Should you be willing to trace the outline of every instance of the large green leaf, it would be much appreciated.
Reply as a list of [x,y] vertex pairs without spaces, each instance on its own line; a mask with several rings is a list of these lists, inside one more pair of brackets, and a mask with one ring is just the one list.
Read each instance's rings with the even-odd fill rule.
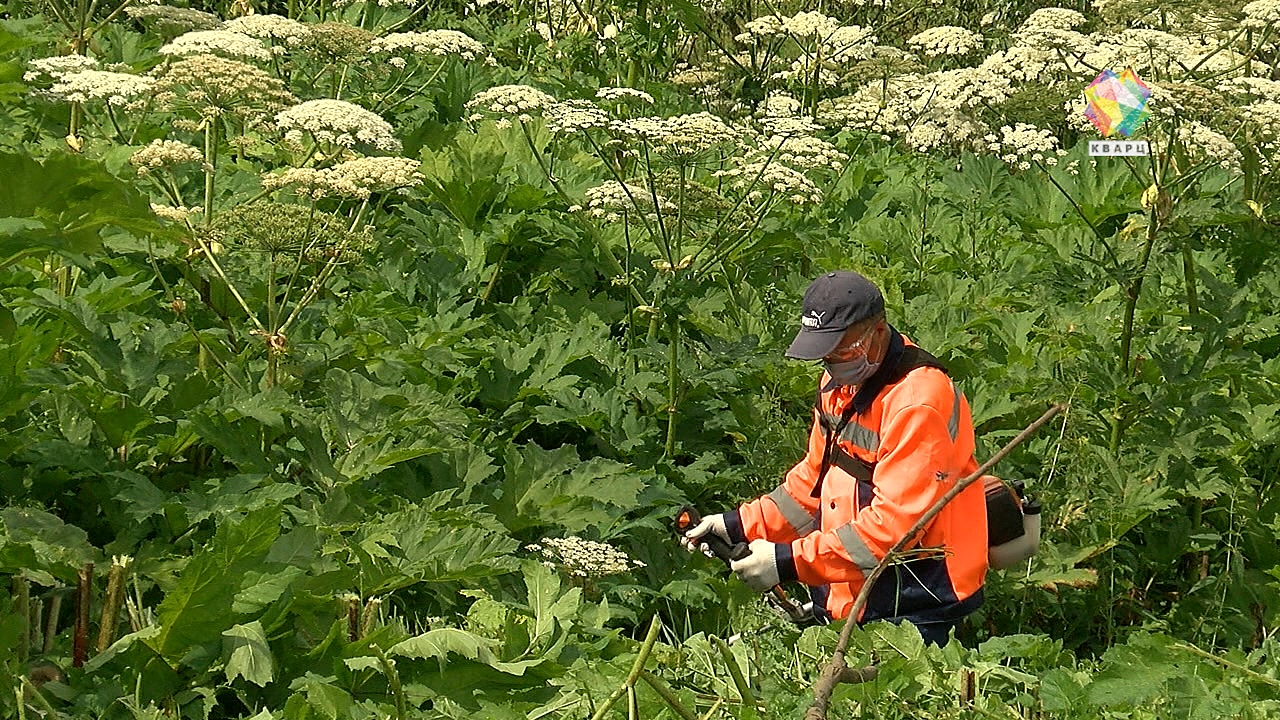
[[543,663],[543,658],[513,662],[503,662],[498,660],[493,651],[498,641],[455,628],[438,628],[400,642],[389,649],[388,655],[419,659],[435,659],[439,661],[441,671],[446,670],[448,657],[451,653],[482,663],[503,673],[519,676],[524,674],[528,669]]
[[50,250],[77,255],[93,252],[101,247],[103,228],[114,226],[140,233],[160,232],[162,228],[151,211],[149,200],[131,184],[116,178],[100,163],[76,155],[57,155],[41,160],[13,153],[0,153],[0,174],[5,180],[0,186],[0,267],[40,250]]
[[223,641],[223,654],[227,681],[232,682],[238,677],[242,677],[246,680],[259,686],[265,686],[274,679],[275,669],[274,658],[260,622],[256,621],[243,625],[236,625],[222,633]]
[[21,574],[46,586],[56,585],[60,581],[70,584],[75,584],[78,569],[98,556],[98,551],[89,543],[87,534],[79,528],[65,523],[58,517],[42,510],[31,508],[10,507],[0,511],[0,574]]
[[533,444],[523,447],[509,446],[505,454],[504,479],[500,496],[494,503],[494,512],[512,532],[517,532],[531,528],[560,527],[573,533],[589,528],[606,528],[622,515],[636,507],[638,497],[647,484],[643,477],[625,464],[601,458],[581,460],[576,449],[569,446],[547,451]]
[[252,512],[239,522],[223,521],[211,542],[191,559],[183,570],[175,587],[166,594],[156,613],[161,632],[147,642],[172,665],[176,666],[189,648],[216,640],[222,632],[235,625],[239,616],[232,610],[244,576],[250,570],[258,569],[279,532],[281,512],[277,506]]

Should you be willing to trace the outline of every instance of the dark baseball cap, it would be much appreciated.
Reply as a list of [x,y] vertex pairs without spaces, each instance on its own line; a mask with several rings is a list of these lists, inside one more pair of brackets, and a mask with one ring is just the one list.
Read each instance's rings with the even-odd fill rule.
[[802,303],[801,328],[785,354],[788,357],[805,360],[820,360],[834,350],[849,327],[863,320],[884,313],[884,298],[875,284],[859,273],[848,271],[835,271],[823,274],[813,281],[806,290]]

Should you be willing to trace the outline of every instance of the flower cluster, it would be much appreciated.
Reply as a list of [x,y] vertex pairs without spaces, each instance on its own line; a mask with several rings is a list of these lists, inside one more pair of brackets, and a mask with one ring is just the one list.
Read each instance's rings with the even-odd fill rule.
[[1200,122],[1184,120],[1177,130],[1177,136],[1186,146],[1193,157],[1215,163],[1224,169],[1239,171],[1242,156],[1238,148],[1225,136]]
[[139,4],[126,7],[124,12],[130,17],[153,26],[164,35],[173,35],[196,30],[213,30],[221,25],[220,19],[212,14],[189,8],[160,5]]
[[650,117],[614,122],[610,128],[621,135],[646,141],[659,153],[679,158],[690,158],[714,148],[735,142],[740,134],[719,118],[703,111],[702,113],[665,117]]
[[26,83],[49,83],[60,79],[66,75],[98,68],[98,60],[77,54],[64,55],[35,59],[28,61],[28,69],[23,78]]
[[1021,170],[1030,169],[1032,162],[1041,162],[1049,166],[1055,165],[1058,157],[1067,153],[1059,147],[1059,140],[1050,132],[1025,123],[1018,123],[1012,127],[1007,125],[1000,128],[1000,135],[988,134],[983,139],[985,149],[995,154],[1007,164]]
[[776,162],[756,161],[748,161],[734,168],[718,171],[712,174],[716,177],[727,179],[731,188],[746,192],[748,200],[757,202],[765,198],[766,192],[783,196],[795,204],[818,203],[822,201],[822,194],[815,184],[798,171]]
[[283,16],[272,14],[253,14],[230,20],[223,24],[222,29],[263,40],[270,40],[288,47],[297,47],[309,36],[311,31],[306,24]]
[[135,166],[138,175],[146,175],[156,169],[184,164],[198,164],[204,161],[203,153],[195,147],[182,142],[171,140],[153,140],[152,142],[136,151],[129,158],[130,163]]
[[[623,219],[625,215],[643,213],[646,218],[651,220],[656,219],[659,212],[665,214],[675,212],[676,206],[668,200],[645,187],[614,181],[608,181],[585,191],[588,215],[606,222],[613,222]],[[582,210],[581,206],[574,206],[571,210]]]
[[610,121],[609,117],[605,112],[588,101],[576,100],[570,100],[553,104],[544,110],[544,117],[547,129],[554,134],[563,135],[595,128],[607,127]]
[[[526,85],[501,85],[479,92],[466,104],[466,108],[479,109],[498,114],[513,115],[526,122],[531,119],[530,113],[541,111],[557,104],[556,98],[542,91]],[[484,115],[477,113],[468,118],[473,121],[481,119]]]
[[370,54],[410,58],[414,55],[430,55],[439,57],[456,56],[466,60],[482,59],[491,65],[496,63],[484,45],[465,34],[456,30],[439,29],[423,32],[406,32],[392,33],[373,40],[369,48]]
[[183,222],[189,219],[191,215],[204,212],[201,207],[193,207],[171,206],[152,203],[149,207],[157,217],[177,222]]
[[1227,92],[1240,97],[1260,99],[1270,101],[1280,101],[1280,81],[1255,77],[1240,77],[1223,81],[1217,86]]
[[300,47],[301,50],[328,62],[357,62],[366,58],[371,44],[375,37],[372,32],[341,22],[327,22],[307,25],[309,33]]
[[304,133],[311,135],[317,142],[353,147],[358,143],[366,143],[382,151],[398,152],[401,146],[399,141],[395,138],[390,124],[378,115],[357,105],[342,100],[319,99],[304,102],[281,111],[275,115],[276,126],[286,132],[286,138],[295,141],[300,140]]
[[158,52],[165,55],[183,56],[202,55],[217,55],[235,58],[244,58],[263,61],[271,59],[272,54],[258,39],[241,33],[224,30],[203,30],[187,32],[161,47]]
[[156,70],[155,97],[157,103],[172,110],[191,110],[201,117],[217,117],[225,113],[256,121],[266,118],[283,108],[297,102],[297,98],[287,90],[281,81],[252,65],[211,55],[197,55],[159,66]]
[[333,7],[345,7],[357,4],[363,2],[374,2],[378,7],[387,8],[397,7],[412,8],[417,6],[419,0],[334,0]]
[[630,100],[638,100],[651,105],[654,103],[654,98],[649,93],[639,90],[627,87],[603,87],[597,90],[596,97],[601,100],[607,101]]
[[1076,28],[1085,23],[1086,19],[1082,14],[1074,10],[1056,7],[1048,7],[1035,10],[1018,28],[1019,32],[1032,33],[1049,30],[1068,30]]
[[752,154],[755,159],[771,159],[775,162],[780,162],[789,167],[805,170],[824,169],[839,171],[848,160],[848,156],[840,151],[831,143],[816,137],[804,136],[782,137],[776,136],[766,139],[759,150]]
[[918,33],[907,40],[907,44],[928,57],[951,56],[964,56],[982,48],[983,40],[981,35],[960,27],[952,26],[938,26]]
[[420,162],[411,158],[379,156],[375,157],[361,157],[341,162],[329,169],[332,174],[349,181],[366,192],[386,192],[401,191],[421,184],[425,178],[419,171]]
[[748,22],[745,27],[745,32],[735,37],[736,41],[745,43],[757,38],[770,38],[783,35],[787,35],[798,38],[825,38],[835,31],[841,24],[836,20],[819,12],[803,11],[791,16],[767,15],[756,18]]
[[1280,140],[1280,102],[1274,101],[1263,101],[1246,106],[1242,110],[1244,117],[1257,128],[1265,139],[1272,142]]
[[643,562],[631,559],[626,553],[608,544],[594,541],[575,536],[562,538],[542,538],[540,542],[527,545],[526,549],[540,554],[543,559],[543,564],[550,568],[562,570],[572,578],[590,578],[621,574],[636,568],[646,567]]
[[329,198],[349,198],[362,199],[368,197],[368,192],[346,178],[335,175],[328,169],[300,168],[290,168],[279,174],[264,174],[261,178],[261,183],[264,190],[273,191],[288,187],[293,189],[300,196],[314,199]]
[[101,99],[111,105],[121,106],[150,93],[155,81],[149,77],[123,73],[98,70],[83,70],[78,72],[68,73],[59,77],[43,95],[54,99],[69,102],[87,102]]
[[1280,0],[1255,0],[1244,5],[1243,10],[1245,17],[1242,25],[1250,28],[1263,29],[1280,23]]

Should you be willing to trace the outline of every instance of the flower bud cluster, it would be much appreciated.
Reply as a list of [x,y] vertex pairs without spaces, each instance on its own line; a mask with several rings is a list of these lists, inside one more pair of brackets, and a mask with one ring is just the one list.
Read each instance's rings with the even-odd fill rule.
[[307,101],[281,111],[274,116],[277,128],[286,132],[286,137],[294,141],[300,140],[307,133],[318,142],[353,147],[358,143],[366,143],[382,151],[397,152],[402,146],[394,136],[392,126],[378,115],[359,106],[345,101],[328,99],[320,99]]
[[136,151],[130,156],[129,161],[136,169],[137,174],[141,176],[149,174],[152,170],[186,164],[199,164],[204,162],[203,153],[195,147],[179,141],[161,139],[155,140]]
[[191,207],[171,206],[152,203],[150,207],[153,213],[159,218],[177,222],[183,222],[189,219],[194,214],[202,213],[203,209],[199,207]]
[[1242,26],[1250,28],[1265,29],[1280,24],[1280,0],[1254,0],[1243,6],[1242,10],[1245,16]]
[[592,578],[619,574],[645,567],[645,563],[631,558],[624,552],[606,543],[589,540],[576,536],[562,538],[542,538],[539,542],[527,545],[526,549],[541,555],[545,566],[563,571],[571,577]]
[[256,67],[242,62],[211,55],[197,55],[156,67],[155,99],[160,106],[175,110],[190,109],[202,117],[215,117],[225,113],[248,119],[262,119],[298,101],[285,87],[282,82]]

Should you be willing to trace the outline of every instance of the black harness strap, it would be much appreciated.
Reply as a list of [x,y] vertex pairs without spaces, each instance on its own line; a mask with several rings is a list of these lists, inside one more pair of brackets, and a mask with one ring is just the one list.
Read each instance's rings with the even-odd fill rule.
[[869,409],[871,403],[885,387],[901,380],[912,370],[921,367],[933,367],[947,373],[945,366],[931,354],[917,347],[907,347],[899,333],[891,328],[890,345],[880,369],[860,387],[852,400],[842,413],[838,423],[831,427],[822,408],[822,390],[820,384],[815,396],[815,409],[818,414],[819,422],[827,434],[819,473],[810,496],[819,498],[825,476],[833,464],[862,482],[870,482],[873,476],[875,465],[850,454],[838,446],[838,438],[853,417]]

